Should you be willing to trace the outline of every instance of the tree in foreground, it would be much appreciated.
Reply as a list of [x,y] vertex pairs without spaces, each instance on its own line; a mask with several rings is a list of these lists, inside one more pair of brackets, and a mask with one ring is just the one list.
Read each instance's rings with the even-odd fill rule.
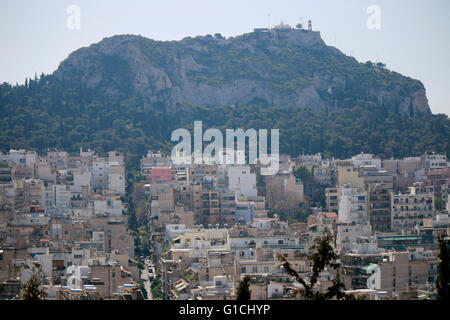
[[25,300],[44,300],[47,295],[47,294],[45,289],[41,287],[42,283],[42,277],[41,272],[36,269],[38,268],[33,267],[31,275],[31,277],[28,281],[23,284],[22,289],[22,299]]
[[249,301],[251,296],[251,292],[249,288],[249,284],[250,278],[249,276],[245,276],[240,282],[240,283],[237,290],[237,296],[236,300],[241,301]]
[[[311,300],[354,299],[353,295],[349,295],[344,292],[345,288],[344,284],[340,279],[340,265],[337,261],[339,257],[332,246],[333,238],[330,232],[326,229],[324,236],[320,238],[316,238],[313,245],[309,250],[313,253],[307,257],[312,262],[312,275],[308,283],[301,277],[297,271],[293,269],[287,259],[280,255],[278,255],[278,259],[283,263],[281,265],[289,275],[302,285],[302,288],[298,290],[298,293],[307,300]],[[328,266],[335,271],[335,277],[332,282],[332,285],[324,293],[314,290],[320,275]]]
[[440,251],[439,256],[438,256],[440,260],[438,277],[436,283],[436,288],[439,301],[440,300],[448,301],[450,296],[450,254],[446,239],[446,234],[445,232],[440,235],[438,239]]

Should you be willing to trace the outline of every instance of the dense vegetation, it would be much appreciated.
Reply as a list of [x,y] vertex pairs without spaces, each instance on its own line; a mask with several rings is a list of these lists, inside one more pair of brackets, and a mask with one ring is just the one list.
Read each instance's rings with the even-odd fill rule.
[[[127,164],[136,168],[140,157],[150,148],[171,151],[170,135],[173,130],[180,127],[192,128],[194,120],[202,120],[205,127],[228,128],[280,128],[280,151],[295,156],[320,152],[328,156],[347,157],[362,152],[371,152],[383,157],[400,157],[418,155],[427,150],[449,154],[450,122],[446,115],[433,115],[426,110],[419,111],[410,103],[409,111],[399,109],[402,101],[407,101],[424,87],[420,82],[389,70],[381,63],[361,63],[324,43],[320,38],[303,30],[264,36],[252,33],[224,40],[220,35],[190,38],[166,42],[128,35],[111,37],[89,47],[77,50],[65,60],[54,74],[27,79],[24,85],[12,85],[5,83],[0,85],[0,151],[23,148],[44,152],[51,147],[76,153],[82,146],[100,153],[114,149],[126,153]],[[174,92],[186,85],[186,80],[206,86],[220,86],[237,80],[250,85],[259,93],[249,102],[237,93],[233,105],[194,106],[185,101],[184,105],[174,111],[166,103],[175,97]],[[299,108],[295,92],[308,86],[320,96],[319,102],[312,102],[310,108]],[[266,100],[281,94],[286,100],[286,105],[274,105]],[[165,84],[167,79],[174,85],[155,92],[152,86]],[[299,42],[313,38],[316,45],[304,45]],[[261,92],[269,95],[259,97]]]
[[229,128],[280,128],[280,151],[294,156],[319,152],[329,156],[346,157],[362,152],[370,152],[386,158],[419,155],[428,149],[449,155],[450,121],[446,115],[418,114],[411,117],[399,114],[387,108],[368,103],[357,104],[333,111],[325,110],[314,112],[309,109],[299,109],[294,107],[266,106],[261,104],[212,107],[192,107],[189,115],[167,115],[156,108],[142,109],[138,98],[131,97],[121,101],[110,101],[99,99],[94,92],[59,81],[52,76],[41,75],[40,79],[29,80],[26,85],[14,86],[7,84],[0,85],[0,150],[4,152],[12,148],[26,148],[44,152],[49,148],[56,148],[78,153],[80,147],[89,148],[101,153],[114,149],[125,152],[130,163],[136,164],[149,147],[169,151],[171,147],[170,134],[173,129],[180,127],[192,128],[194,119],[203,121],[204,127]]
[[26,86],[12,86],[8,84],[0,85],[0,150],[7,151],[11,148],[26,148],[45,152],[49,148],[55,148],[72,152],[78,152],[80,147],[90,148],[100,153],[115,149],[126,153],[131,162],[136,163],[148,147],[161,148],[166,136],[165,122],[162,114],[151,110],[144,112],[138,107],[139,102],[132,99],[121,101],[109,101],[96,98],[93,93],[57,80],[52,76],[42,76],[29,81]]
[[228,128],[280,128],[280,151],[291,155],[306,154],[321,152],[329,156],[340,157],[347,157],[362,152],[374,153],[385,158],[418,155],[427,150],[433,150],[449,154],[450,126],[449,118],[445,115],[420,114],[414,117],[408,117],[374,105],[370,106],[362,106],[358,105],[333,112],[313,112],[308,109],[299,110],[291,107],[270,107],[266,108],[253,105],[233,109],[225,107],[217,108],[196,108],[195,119],[201,119],[210,126]]

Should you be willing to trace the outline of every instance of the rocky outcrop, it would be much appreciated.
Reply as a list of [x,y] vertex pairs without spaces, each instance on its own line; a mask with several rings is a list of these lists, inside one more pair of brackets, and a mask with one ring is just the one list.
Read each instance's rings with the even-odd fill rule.
[[430,112],[424,86],[418,81],[400,76],[382,68],[366,66],[343,54],[335,48],[326,46],[319,32],[291,29],[266,32],[254,32],[227,39],[220,36],[205,36],[168,42],[156,41],[133,35],[126,35],[107,38],[96,44],[76,51],[63,61],[54,75],[61,80],[79,82],[83,88],[98,90],[108,99],[126,99],[133,96],[138,96],[146,108],[165,108],[166,112],[172,113],[182,110],[189,110],[189,105],[210,106],[232,104],[247,104],[257,100],[264,101],[269,105],[308,107],[314,110],[324,107],[334,107],[347,98],[357,101],[367,99],[402,113],[419,112]]

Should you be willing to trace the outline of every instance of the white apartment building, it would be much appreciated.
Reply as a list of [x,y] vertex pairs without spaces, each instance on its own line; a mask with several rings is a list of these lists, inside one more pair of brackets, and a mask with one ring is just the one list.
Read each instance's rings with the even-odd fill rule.
[[368,201],[367,192],[366,192],[359,188],[348,187],[344,187],[340,190],[341,192],[339,200],[338,219],[339,223],[350,223],[363,224],[367,223],[368,219]]
[[106,189],[108,185],[107,181],[109,169],[109,164],[107,161],[103,160],[97,160],[92,162],[92,184],[93,188],[97,188]]
[[318,154],[312,155],[301,155],[300,154],[299,159],[302,164],[302,165],[309,166],[316,165],[320,166],[322,163],[322,156],[319,152]]
[[66,185],[54,185],[52,186],[53,198],[53,205],[57,208],[69,208],[70,206],[70,200],[72,196],[72,194],[68,189]]
[[95,214],[106,214],[109,216],[113,216],[118,217],[122,216],[122,215],[124,208],[123,204],[120,199],[109,198],[105,200],[93,200],[91,203]]
[[92,173],[91,182],[93,188],[107,189],[111,191],[112,193],[120,195],[125,195],[125,178],[124,167],[119,163],[123,160],[115,161],[106,161],[102,159],[98,159],[92,163]]
[[236,197],[243,196],[257,196],[256,181],[256,174],[250,172],[250,166],[230,166],[228,169],[228,183],[229,189],[233,191]]
[[337,231],[336,244],[338,249],[343,252],[347,252],[355,248],[355,245],[361,237],[370,237],[372,232],[370,224],[339,224],[337,227]]
[[15,164],[16,165],[29,168],[32,168],[36,162],[37,158],[37,156],[36,152],[32,151],[27,151],[23,149],[17,150],[11,149],[8,154],[3,155],[2,153],[1,159]]
[[446,155],[443,155],[432,152],[433,153],[427,153],[423,156],[422,157],[424,163],[424,167],[427,169],[442,168],[447,168],[448,166]]
[[352,157],[350,160],[353,164],[354,166],[358,168],[362,166],[374,166],[379,170],[381,170],[382,164],[382,163],[381,159],[373,157],[373,154],[366,154],[362,153]]

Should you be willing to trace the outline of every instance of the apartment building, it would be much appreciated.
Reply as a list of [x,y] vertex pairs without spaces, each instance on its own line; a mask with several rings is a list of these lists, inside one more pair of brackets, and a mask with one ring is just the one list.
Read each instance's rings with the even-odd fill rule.
[[373,231],[384,232],[389,232],[391,229],[391,190],[390,190],[382,185],[374,185],[369,188],[369,200],[368,198],[369,206],[369,222],[372,227]]
[[360,188],[350,187],[346,185],[340,188],[341,193],[339,199],[338,219],[340,223],[350,223],[363,224],[367,223],[368,219],[368,197],[367,193],[364,189]]
[[241,196],[257,196],[256,181],[256,174],[251,173],[250,166],[230,166],[227,171],[228,181],[228,189],[234,192],[236,197]]
[[417,226],[423,226],[426,219],[432,219],[435,214],[435,209],[434,194],[425,188],[421,187],[409,187],[409,193],[404,194],[400,193],[391,195],[391,210],[392,208],[391,225],[392,231],[397,232],[401,232],[402,230],[413,229]]
[[434,284],[437,274],[437,261],[430,252],[420,250],[407,252],[392,252],[377,265],[373,266],[371,274],[367,280],[367,287],[370,289],[384,290],[390,293],[396,292],[397,293],[407,291],[410,286],[417,285],[421,285]]
[[327,210],[337,212],[339,208],[339,192],[338,188],[326,188],[325,191],[325,201]]

